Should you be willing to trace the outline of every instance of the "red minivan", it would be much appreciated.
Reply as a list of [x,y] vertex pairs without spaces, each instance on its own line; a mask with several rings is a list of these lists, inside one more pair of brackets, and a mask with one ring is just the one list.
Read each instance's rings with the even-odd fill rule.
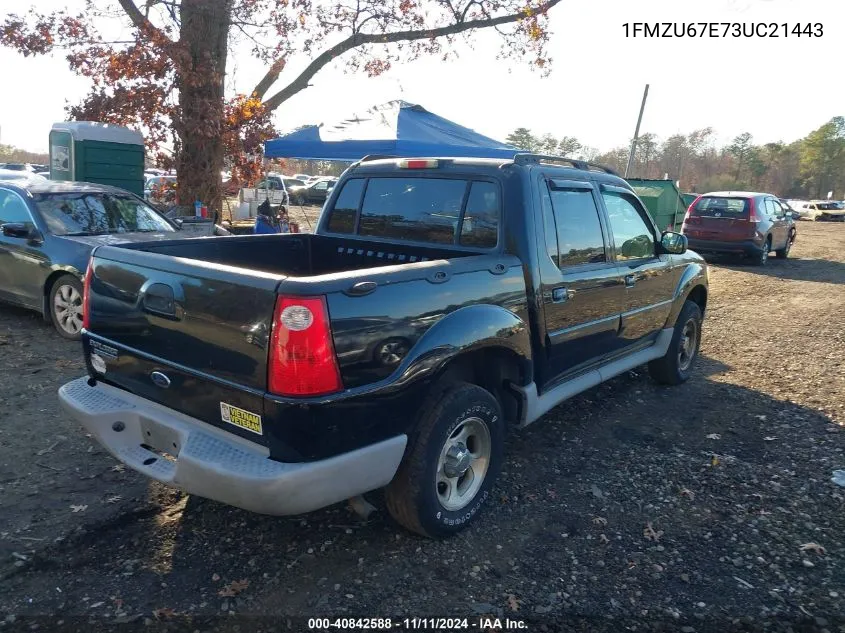
[[775,251],[778,258],[787,258],[797,233],[793,215],[771,194],[747,192],[713,192],[699,196],[690,206],[685,216],[681,231],[688,238],[688,247],[702,254],[713,253],[741,254],[752,258],[757,265],[766,265],[770,251]]

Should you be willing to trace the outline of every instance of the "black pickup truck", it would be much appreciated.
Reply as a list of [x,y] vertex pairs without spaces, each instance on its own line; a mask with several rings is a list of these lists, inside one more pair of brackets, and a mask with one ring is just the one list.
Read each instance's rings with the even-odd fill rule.
[[566,159],[518,154],[511,160],[459,159],[364,159],[347,170],[331,193],[314,233],[197,239],[97,247],[86,273],[83,343],[88,375],[60,388],[62,406],[120,460],[145,475],[192,493],[256,512],[279,515],[304,513],[385,486],[388,511],[403,526],[431,538],[449,535],[468,525],[488,498],[502,464],[507,433],[531,423],[569,397],[644,363],[661,383],[678,384],[688,379],[698,348],[708,289],[707,265],[677,233],[661,233],[627,183],[604,168]]

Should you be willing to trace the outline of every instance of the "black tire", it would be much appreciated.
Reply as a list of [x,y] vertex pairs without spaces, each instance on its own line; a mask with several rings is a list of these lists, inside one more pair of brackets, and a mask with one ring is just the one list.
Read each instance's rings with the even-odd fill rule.
[[[467,383],[457,383],[444,390],[439,390],[422,409],[423,413],[412,436],[404,458],[394,479],[385,490],[386,505],[392,517],[400,524],[409,530],[430,538],[440,538],[452,535],[467,527],[477,516],[490,495],[503,461],[505,427],[499,402],[490,392],[478,386]],[[443,492],[441,485],[447,481],[446,472],[439,477],[441,457],[453,436],[480,420],[489,432],[489,458],[480,483],[462,507],[450,509],[443,504],[453,497]],[[459,489],[468,476],[476,476],[473,467],[477,460],[467,468],[463,477],[455,477],[455,491]],[[474,443],[478,452],[483,452],[483,438],[471,442],[471,435],[464,446],[472,456]],[[469,481],[470,486],[476,485],[474,479]],[[445,485],[451,492],[451,485]]]
[[[648,367],[651,377],[659,383],[669,385],[677,385],[683,383],[689,378],[700,347],[701,337],[702,314],[698,304],[690,300],[686,300],[677,319],[669,348],[664,356],[649,363]],[[694,328],[694,339],[687,348],[684,342],[690,326]],[[682,357],[682,346],[686,348],[686,352]]]
[[765,266],[768,260],[769,254],[771,250],[772,243],[771,236],[767,236],[765,243],[760,252],[756,254],[756,256],[753,261],[754,264],[758,266]]
[[[50,289],[48,306],[50,319],[59,335],[68,340],[80,340],[81,336],[83,287],[78,278],[70,274],[64,274],[57,278]],[[63,310],[64,305],[67,309]]]
[[795,236],[795,231],[790,231],[786,245],[781,249],[775,251],[777,259],[787,259]]

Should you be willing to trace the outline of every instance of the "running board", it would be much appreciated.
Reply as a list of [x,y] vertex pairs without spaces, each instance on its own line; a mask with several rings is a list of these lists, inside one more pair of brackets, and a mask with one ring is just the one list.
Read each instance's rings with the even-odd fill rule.
[[674,332],[673,327],[661,330],[653,345],[627,356],[621,358],[557,385],[542,395],[538,395],[535,381],[525,386],[515,388],[523,400],[525,414],[518,428],[522,428],[535,421],[562,402],[586,390],[634,368],[664,356],[669,348]]

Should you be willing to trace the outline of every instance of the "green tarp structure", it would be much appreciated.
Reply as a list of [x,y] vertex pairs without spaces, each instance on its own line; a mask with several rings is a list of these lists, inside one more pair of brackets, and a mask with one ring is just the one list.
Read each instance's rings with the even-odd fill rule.
[[673,180],[628,178],[628,182],[646,207],[659,229],[664,230],[679,230],[688,205]]

